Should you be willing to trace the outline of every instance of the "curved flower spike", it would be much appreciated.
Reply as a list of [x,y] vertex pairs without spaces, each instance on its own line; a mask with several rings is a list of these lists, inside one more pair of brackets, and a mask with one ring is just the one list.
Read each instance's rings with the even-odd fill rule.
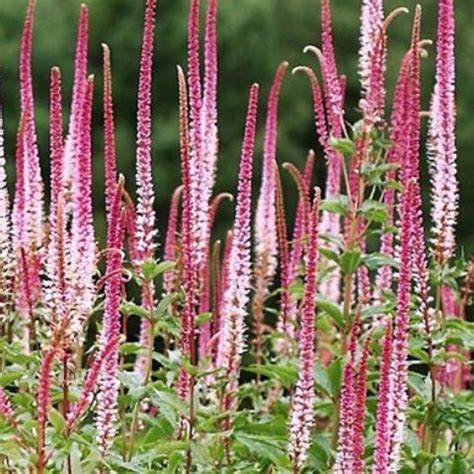
[[314,388],[314,362],[315,340],[315,328],[314,324],[315,314],[316,279],[316,270],[318,259],[318,221],[320,192],[317,188],[309,218],[308,231],[308,242],[306,256],[306,274],[301,311],[301,325],[298,345],[299,351],[299,376],[291,410],[289,452],[295,472],[300,472],[306,459],[310,441],[310,434],[314,422],[313,405],[315,397]]

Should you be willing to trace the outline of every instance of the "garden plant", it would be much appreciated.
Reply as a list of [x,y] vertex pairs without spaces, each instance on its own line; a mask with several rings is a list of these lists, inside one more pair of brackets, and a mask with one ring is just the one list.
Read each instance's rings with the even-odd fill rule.
[[[279,64],[267,99],[260,96],[258,84],[241,87],[248,96],[248,109],[234,119],[243,136],[236,188],[217,194],[214,187],[219,168],[218,85],[218,0],[189,0],[187,66],[177,66],[181,184],[170,199],[169,209],[156,209],[153,172],[160,173],[160,156],[152,156],[152,77],[161,67],[154,62],[156,0],[143,0],[144,24],[138,80],[135,176],[123,176],[117,168],[112,64],[121,58],[103,44],[103,75],[88,75],[89,7],[83,4],[79,13],[70,113],[66,122],[61,70],[54,66],[50,71],[49,171],[41,170],[36,131],[33,70],[35,0],[29,0],[21,42],[19,65],[20,109],[14,157],[4,151],[3,112],[0,107],[0,473],[346,473],[469,473],[473,470],[474,402],[470,361],[474,343],[474,323],[469,321],[474,265],[455,242],[459,199],[455,130],[455,0],[437,0],[437,33],[433,40],[421,37],[422,8],[413,4],[392,11],[380,0],[362,0],[359,58],[360,94],[357,123],[345,119],[346,80],[336,59],[330,15],[345,6],[343,0],[320,0],[321,37],[317,45],[304,46],[303,65]],[[305,76],[313,98],[315,135],[303,169],[276,153],[280,93],[293,74]],[[100,246],[94,222],[96,196],[92,192],[94,111],[102,115],[104,187],[107,227],[106,243]],[[401,62],[394,91],[387,91],[385,78],[391,22],[406,22],[406,53]],[[420,93],[421,63],[428,54],[436,57],[431,100],[424,104]],[[216,239],[214,229],[223,201],[233,202],[236,218],[225,239]],[[254,165],[256,133],[264,133],[262,169]],[[324,162],[324,187],[315,187],[315,159]],[[169,216],[165,234],[157,233],[157,212]],[[288,182],[297,193],[296,207],[288,199]],[[15,162],[15,176],[6,176],[6,162]]]

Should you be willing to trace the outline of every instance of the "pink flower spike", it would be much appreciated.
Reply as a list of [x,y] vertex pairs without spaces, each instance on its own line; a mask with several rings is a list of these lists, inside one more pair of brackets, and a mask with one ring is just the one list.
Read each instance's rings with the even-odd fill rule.
[[65,271],[66,257],[65,253],[66,235],[65,217],[63,195],[63,176],[64,168],[63,153],[64,149],[63,140],[62,111],[61,82],[61,74],[59,68],[54,67],[51,72],[50,117],[50,143],[51,165],[51,191],[49,221],[49,241],[46,268],[47,279],[44,283],[44,298],[50,312],[51,322],[56,322],[62,319],[65,301],[64,297],[66,290]]
[[136,177],[138,201],[136,212],[137,216],[137,236],[138,250],[141,260],[152,259],[155,247],[154,240],[156,232],[155,223],[155,212],[153,208],[154,198],[154,193],[152,179],[152,145],[151,136],[152,130],[151,113],[152,97],[151,93],[152,87],[152,77],[156,0],[147,0],[140,65],[138,101],[137,122]]
[[383,114],[384,100],[384,80],[386,56],[386,41],[384,27],[384,21],[383,0],[364,0],[362,5],[361,20],[359,71],[361,79],[362,87],[363,108],[367,119],[372,121],[379,117]]
[[106,208],[109,212],[115,193],[117,179],[116,162],[115,124],[114,117],[113,95],[112,86],[112,77],[110,53],[109,47],[103,43],[103,68],[104,72],[103,99],[104,133],[104,150],[105,170]]
[[408,401],[407,381],[408,359],[409,308],[411,283],[410,248],[411,248],[413,204],[416,181],[412,180],[407,183],[403,196],[400,241],[400,269],[397,294],[397,311],[395,322],[391,363],[391,402],[389,406],[392,408],[390,423],[391,435],[389,472],[397,472],[400,459],[400,451],[404,436],[406,413]]
[[35,252],[42,246],[44,236],[43,183],[41,176],[40,163],[35,124],[32,67],[32,49],[34,16],[36,5],[36,0],[29,0],[20,49],[20,68],[19,72],[20,80],[21,111],[25,119],[24,167],[26,210],[28,216],[26,224],[28,228],[29,247]]
[[228,397],[231,398],[233,393],[240,369],[241,356],[245,348],[245,321],[251,281],[251,194],[252,168],[256,130],[258,99],[259,86],[255,83],[251,88],[250,93],[240,165],[237,201],[232,241],[229,258],[221,316],[221,326],[217,357],[217,367],[224,370],[228,381]]
[[115,352],[117,347],[118,339],[108,340],[106,346],[97,352],[89,369],[88,370],[82,389],[77,402],[76,402],[67,416],[67,427],[70,432],[72,430],[79,419],[92,401],[93,391],[96,385],[102,370],[106,363]]
[[123,234],[124,229],[121,210],[122,195],[124,179],[122,175],[117,185],[114,197],[111,204],[108,218],[106,275],[107,279],[105,291],[104,320],[102,331],[100,335],[100,343],[105,349],[108,341],[115,340],[117,345],[110,349],[110,355],[103,366],[99,380],[99,390],[96,420],[97,426],[97,441],[101,452],[104,456],[108,451],[116,431],[116,423],[118,415],[118,408],[117,404],[119,384],[117,377],[118,367],[118,343],[120,335],[120,309],[122,284]]
[[289,63],[283,62],[279,67],[275,76],[268,100],[266,125],[265,130],[262,180],[256,213],[255,226],[255,234],[256,246],[255,251],[257,260],[256,265],[263,272],[262,276],[267,282],[267,286],[270,283],[276,269],[278,248],[275,215],[275,192],[276,188],[275,181],[276,150],[277,144],[277,131],[278,109],[279,97],[283,79]]
[[[177,237],[178,225],[179,203],[183,189],[183,186],[179,186],[174,192],[172,197],[168,219],[167,231],[164,252],[164,257],[165,261],[176,262],[177,256]],[[164,273],[164,289],[167,294],[171,294],[175,290],[176,270],[172,269]]]
[[355,393],[354,424],[353,433],[354,437],[352,442],[353,444],[353,458],[354,474],[364,474],[364,460],[363,456],[364,452],[364,427],[366,407],[367,386],[368,364],[368,359],[370,350],[371,334],[370,332],[369,334],[364,342],[358,368],[357,379]]
[[354,420],[355,390],[355,370],[353,356],[349,351],[347,361],[343,371],[340,407],[339,439],[336,460],[333,470],[334,474],[355,473],[354,458],[354,448],[353,444],[354,438]]
[[11,229],[10,202],[7,185],[6,165],[4,143],[4,132],[3,109],[0,101],[0,321],[5,314],[11,298],[12,282],[13,274],[11,250]]
[[92,107],[94,87],[93,76],[88,79],[86,93],[84,100],[80,126],[81,134],[74,173],[72,205],[73,203],[71,231],[71,277],[73,281],[70,290],[70,301],[75,303],[75,316],[72,322],[72,332],[80,335],[82,328],[82,323],[92,309],[95,297],[94,276],[96,269],[96,248],[93,224],[92,195],[92,165],[91,132]]
[[17,426],[17,423],[15,419],[15,413],[12,405],[2,387],[0,387],[0,416],[2,416],[10,423],[14,426]]
[[[194,323],[196,304],[195,290],[197,277],[195,273],[195,262],[193,258],[192,221],[193,214],[192,207],[191,163],[189,140],[187,86],[183,70],[178,65],[179,107],[180,139],[181,173],[183,190],[182,195],[182,226],[181,224],[183,271],[183,285],[185,293],[184,307],[180,322],[180,334],[179,345],[182,355],[192,360],[195,352],[194,343],[195,332]],[[185,400],[190,393],[191,379],[187,371],[183,368],[179,371],[177,392],[181,399]]]
[[45,439],[46,435],[45,431],[51,402],[51,380],[54,361],[58,351],[56,348],[49,348],[44,353],[42,357],[38,383],[38,389],[37,398],[38,402],[37,415],[38,430],[37,438],[38,466],[42,466],[44,468],[46,462],[45,455]]
[[68,132],[65,145],[64,155],[64,185],[66,196],[71,187],[74,173],[75,161],[75,157],[79,144],[81,120],[83,102],[85,98],[87,83],[88,42],[88,36],[89,22],[88,18],[89,14],[87,5],[81,4],[77,35],[74,68],[74,78],[72,95],[71,112]]
[[454,0],[440,0],[438,10],[437,48],[436,65],[436,79],[430,113],[429,138],[428,144],[432,185],[432,204],[431,213],[434,224],[432,231],[433,235],[433,246],[432,251],[439,263],[445,263],[453,254],[455,250],[455,226],[457,217],[459,196],[457,174],[455,132],[455,58],[454,54],[455,44],[455,23]]
[[317,187],[313,202],[313,206],[309,216],[308,233],[308,242],[306,256],[306,273],[301,311],[301,322],[300,335],[298,343],[299,355],[299,375],[291,409],[290,428],[289,452],[295,472],[300,472],[306,459],[310,441],[311,430],[314,422],[313,406],[315,398],[314,385],[315,329],[314,325],[315,315],[315,299],[317,288],[316,274],[318,258],[318,221],[320,192]]
[[372,472],[374,474],[388,474],[391,434],[391,429],[392,397],[391,359],[393,350],[392,329],[392,323],[391,318],[387,318],[386,323],[386,327],[382,343],[382,356],[380,368],[379,385],[377,399],[377,407],[375,428],[374,457],[374,462]]

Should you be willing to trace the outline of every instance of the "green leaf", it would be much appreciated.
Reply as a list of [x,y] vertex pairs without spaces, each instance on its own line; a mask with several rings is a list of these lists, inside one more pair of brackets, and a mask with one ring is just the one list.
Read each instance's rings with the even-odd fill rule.
[[341,270],[347,275],[355,272],[361,263],[362,258],[361,253],[358,249],[353,249],[351,250],[347,250],[341,255],[340,262]]
[[366,265],[369,270],[375,270],[381,267],[385,266],[389,266],[393,268],[398,268],[398,263],[391,257],[387,255],[380,253],[373,253],[367,254],[362,256],[362,262]]
[[327,198],[321,202],[320,207],[321,210],[334,213],[339,214],[343,216],[347,215],[349,208],[349,201],[347,195],[337,195],[339,196],[334,196]]
[[359,209],[359,213],[364,216],[366,220],[379,223],[384,223],[387,219],[387,213],[385,204],[375,200],[367,200],[362,203]]
[[196,318],[196,326],[199,327],[206,323],[211,321],[213,318],[213,313],[211,312],[200,313]]
[[321,297],[316,297],[316,303],[318,308],[328,314],[334,321],[339,328],[343,328],[345,324],[343,314],[338,305],[331,301]]
[[62,414],[57,410],[53,407],[51,407],[48,414],[48,418],[50,422],[56,430],[56,431],[61,433],[65,431],[66,426],[66,422]]
[[272,380],[278,380],[284,385],[288,387],[292,386],[297,382],[298,376],[297,369],[293,365],[287,364],[288,365],[280,364],[275,365],[273,364],[267,364],[258,366],[254,365],[247,367],[243,368],[243,370],[253,373],[259,373],[266,376]]
[[175,262],[165,261],[159,263],[153,260],[149,260],[142,263],[141,269],[144,277],[146,281],[152,281],[158,276],[163,273],[172,269],[175,267]]
[[352,156],[356,151],[356,147],[353,141],[349,139],[345,138],[336,138],[331,136],[329,142],[330,146],[336,151],[346,156]]

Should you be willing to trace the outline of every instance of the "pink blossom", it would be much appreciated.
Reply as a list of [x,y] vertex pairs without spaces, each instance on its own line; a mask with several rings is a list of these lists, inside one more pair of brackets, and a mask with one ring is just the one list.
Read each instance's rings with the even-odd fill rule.
[[[177,238],[178,224],[179,202],[183,190],[183,186],[179,186],[174,192],[172,197],[168,219],[166,238],[164,252],[164,260],[175,262],[177,257]],[[164,289],[167,294],[171,294],[175,290],[176,274],[176,269],[171,269],[164,274]]]
[[290,431],[289,452],[295,471],[300,472],[307,457],[307,452],[309,447],[311,430],[314,422],[313,405],[315,399],[314,386],[315,328],[314,330],[316,285],[316,270],[318,259],[318,215],[320,195],[319,189],[316,189],[316,194],[313,201],[313,206],[309,215],[308,232],[308,240],[306,258],[306,273],[303,298],[301,310],[301,326],[298,344],[299,352],[299,374],[290,415]]
[[[113,201],[115,193],[117,179],[116,162],[115,122],[114,117],[113,95],[112,86],[112,77],[110,53],[109,47],[103,43],[103,69],[104,73],[103,86],[103,106],[104,128],[104,154],[105,170],[106,208],[109,212]],[[111,211],[107,215],[112,216]]]
[[118,342],[120,333],[120,311],[122,280],[121,266],[122,267],[123,224],[121,210],[121,203],[123,183],[123,176],[116,186],[115,195],[111,204],[108,219],[106,278],[103,328],[100,337],[100,343],[105,349],[108,341],[115,340],[117,344],[110,351],[110,355],[103,365],[99,380],[99,390],[96,420],[97,424],[97,441],[101,452],[104,456],[109,449],[116,430],[116,423],[118,415],[118,408],[117,404],[119,384],[118,378]]
[[373,474],[387,474],[389,464],[391,433],[391,421],[392,405],[393,401],[392,396],[392,391],[391,362],[393,349],[392,328],[392,322],[390,318],[386,318],[386,327],[382,343],[382,356],[380,368],[379,385],[377,399],[378,399],[376,415],[375,430],[375,439],[374,462],[372,470]]
[[251,278],[250,242],[251,238],[251,191],[252,167],[256,129],[258,96],[259,86],[255,84],[251,87],[240,165],[236,212],[233,231],[232,246],[230,250],[228,272],[223,300],[217,358],[217,367],[224,370],[230,384],[229,390],[233,390],[234,385],[237,380],[240,369],[241,356],[245,349],[245,320],[249,298]]
[[457,175],[455,133],[455,64],[454,49],[455,33],[454,0],[440,0],[438,14],[437,48],[436,65],[436,79],[430,113],[429,139],[428,143],[432,184],[432,206],[431,213],[433,221],[433,252],[439,262],[443,263],[453,255],[455,248],[455,234],[454,227],[457,219],[459,197]]
[[64,173],[63,177],[65,197],[67,197],[71,188],[74,177],[74,172],[76,157],[79,145],[82,110],[86,92],[87,84],[88,39],[88,31],[89,25],[88,20],[89,14],[87,5],[82,4],[80,11],[77,34],[74,69],[74,76],[72,96],[71,111],[68,132],[65,144],[64,153]]
[[264,144],[262,181],[257,206],[255,222],[255,237],[256,245],[255,249],[256,257],[256,265],[263,272],[262,277],[269,282],[273,276],[277,265],[277,238],[275,212],[275,176],[277,137],[278,104],[282,81],[289,63],[282,63],[277,70],[268,100]]
[[369,120],[373,120],[383,114],[384,100],[385,91],[384,84],[384,80],[386,56],[386,41],[384,25],[384,21],[383,0],[364,0],[362,4],[360,46],[359,72],[361,77],[363,104],[364,114]]
[[15,413],[12,405],[2,387],[0,387],[0,416],[2,416],[9,422],[15,426],[17,425],[15,418]]
[[69,300],[74,309],[75,316],[72,320],[71,330],[73,334],[81,334],[83,322],[92,309],[95,298],[94,276],[96,271],[96,247],[93,223],[92,192],[92,160],[91,137],[92,106],[94,86],[92,75],[87,82],[86,94],[84,98],[80,127],[81,133],[79,144],[75,160],[72,203],[71,244],[71,253],[70,276],[71,280]]
[[152,143],[151,138],[152,126],[151,117],[153,50],[155,19],[156,0],[147,0],[140,65],[137,120],[136,175],[138,201],[137,206],[137,238],[139,255],[141,260],[146,260],[153,257],[154,245],[154,240],[156,232],[155,226],[154,195],[152,179]]
[[6,165],[4,145],[4,132],[3,111],[1,103],[0,106],[0,320],[5,313],[11,298],[11,289],[13,275],[12,274],[11,238],[10,203],[7,185]]

